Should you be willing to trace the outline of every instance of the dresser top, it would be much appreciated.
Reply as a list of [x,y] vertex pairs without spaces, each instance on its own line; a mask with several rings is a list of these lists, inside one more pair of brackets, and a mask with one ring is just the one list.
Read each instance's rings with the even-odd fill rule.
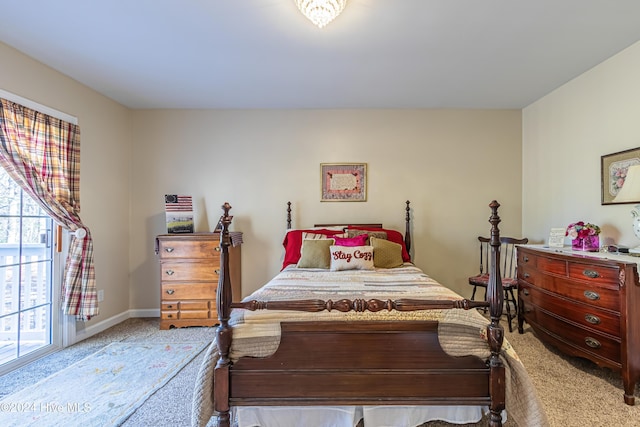
[[586,252],[573,250],[569,245],[562,248],[552,247],[545,245],[527,244],[520,247],[533,249],[554,254],[560,254],[577,257],[585,259],[594,259],[607,260],[624,263],[632,263],[638,265],[638,269],[640,272],[640,257],[624,254],[620,254],[605,252]]

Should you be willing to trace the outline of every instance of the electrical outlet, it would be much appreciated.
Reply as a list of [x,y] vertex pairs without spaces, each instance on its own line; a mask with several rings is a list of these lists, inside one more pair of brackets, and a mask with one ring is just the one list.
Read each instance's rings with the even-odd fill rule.
[[104,290],[98,290],[97,292],[97,296],[98,302],[102,302],[104,299]]

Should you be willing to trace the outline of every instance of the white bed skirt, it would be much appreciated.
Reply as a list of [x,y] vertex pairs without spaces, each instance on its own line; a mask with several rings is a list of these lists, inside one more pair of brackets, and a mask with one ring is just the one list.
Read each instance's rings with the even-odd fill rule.
[[[415,427],[429,421],[439,420],[455,424],[466,424],[479,422],[488,411],[488,407],[474,406],[363,406],[317,407],[238,407],[234,408],[234,426],[242,427],[355,427],[362,418],[366,427]],[[506,422],[506,411],[502,412],[503,423]]]

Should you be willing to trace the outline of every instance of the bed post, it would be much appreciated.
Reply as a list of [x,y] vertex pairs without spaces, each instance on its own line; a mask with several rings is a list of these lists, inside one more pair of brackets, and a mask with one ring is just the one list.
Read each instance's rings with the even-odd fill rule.
[[405,234],[404,239],[406,248],[408,253],[410,252],[411,246],[410,222],[410,202],[408,199],[406,202],[406,208],[405,229]]
[[292,218],[291,215],[291,203],[289,200],[287,203],[287,230],[291,229]]
[[228,229],[233,217],[229,215],[230,205],[226,202],[222,207],[224,213],[221,218],[222,230],[220,239],[221,255],[221,268],[218,286],[216,303],[219,325],[216,330],[216,340],[219,352],[219,357],[214,372],[214,408],[218,415],[218,427],[230,427],[229,391],[229,368],[231,363],[229,357],[229,351],[232,339],[232,330],[229,326],[228,322],[230,315],[232,299],[232,291],[229,274],[229,247],[231,243]]
[[500,263],[500,236],[498,225],[501,221],[497,212],[500,205],[497,201],[493,200],[489,206],[492,212],[489,222],[492,224],[490,241],[491,251],[490,275],[487,292],[491,322],[487,327],[487,333],[491,354],[489,361],[490,373],[490,418],[489,423],[490,427],[500,427],[502,423],[501,413],[505,407],[505,369],[500,358],[500,354],[504,337],[504,329],[499,323],[503,310],[504,294],[499,267]]

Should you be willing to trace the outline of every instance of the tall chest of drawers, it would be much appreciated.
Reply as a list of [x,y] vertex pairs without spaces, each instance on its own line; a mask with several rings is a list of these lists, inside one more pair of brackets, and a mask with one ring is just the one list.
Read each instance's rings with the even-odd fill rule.
[[540,339],[553,345],[567,354],[588,359],[599,365],[621,372],[623,381],[625,403],[633,406],[635,385],[640,379],[640,287],[637,264],[632,257],[596,253],[592,254],[550,249],[530,245],[518,247],[518,298],[519,302],[518,325],[519,332],[523,334],[523,324],[526,320]]
[[[220,233],[191,233],[189,234],[167,234],[157,236],[157,251],[160,262],[161,310],[160,329],[168,329],[172,327],[201,326],[212,326],[217,323],[216,298],[220,269]],[[229,246],[229,269],[234,302],[241,300],[241,245]]]

